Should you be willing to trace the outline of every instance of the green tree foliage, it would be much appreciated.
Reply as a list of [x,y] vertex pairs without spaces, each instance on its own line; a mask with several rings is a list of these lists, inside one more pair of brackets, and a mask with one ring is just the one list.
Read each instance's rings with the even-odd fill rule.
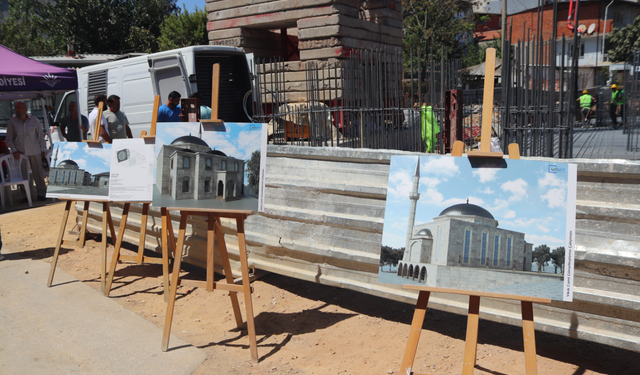
[[614,28],[612,32],[607,35],[606,41],[607,45],[606,48],[608,55],[610,61],[617,62],[627,61],[631,57],[633,52],[640,49],[640,16],[635,18],[633,23],[621,28]]
[[56,49],[51,41],[44,37],[41,30],[43,22],[39,13],[42,3],[38,0],[9,0],[9,6],[8,15],[3,18],[3,12],[0,12],[0,44],[24,55],[44,55],[55,54]]
[[545,244],[538,246],[533,250],[532,257],[532,261],[537,263],[538,267],[538,273],[542,272],[542,266],[551,259],[550,248]]
[[207,20],[207,16],[205,10],[200,10],[196,7],[195,11],[191,13],[184,9],[169,17],[164,20],[160,27],[161,31],[158,40],[160,50],[167,50],[194,45],[208,45],[208,37],[206,28]]
[[558,266],[564,272],[563,268],[565,260],[565,248],[562,246],[557,248],[552,252],[550,253],[550,257],[553,262],[553,263],[556,268],[556,273]]
[[410,63],[409,49],[414,47],[414,59],[417,59],[417,48],[419,47],[423,56],[432,49],[438,59],[441,54],[445,54],[449,58],[458,58],[463,55],[465,42],[472,40],[474,25],[472,18],[465,12],[470,9],[469,2],[464,0],[402,0],[403,14],[403,24],[405,32],[404,41],[405,64]]
[[[1,42],[14,41],[15,51],[27,55],[47,55],[65,53],[68,40],[74,43],[75,50],[79,53],[117,53],[127,50],[135,50],[140,48],[153,53],[156,43],[150,41],[149,34],[155,38],[160,34],[160,26],[165,18],[176,11],[175,0],[60,0],[44,2],[37,0],[11,0],[7,22],[2,27]],[[5,29],[13,33],[21,33],[21,39],[4,32]]]
[[246,161],[246,166],[248,170],[248,179],[247,184],[254,194],[258,194],[259,190],[260,163],[261,154],[260,150],[255,150],[252,154],[250,159]]
[[468,67],[477,65],[485,62],[486,58],[486,52],[487,48],[496,48],[496,58],[502,58],[502,44],[501,39],[494,39],[486,44],[480,45],[476,42],[470,43],[467,47],[467,52],[462,59],[463,67]]
[[392,266],[396,266],[400,260],[402,260],[404,253],[404,248],[397,249],[387,246],[382,246],[381,249],[380,263],[380,267],[388,265],[390,271]]

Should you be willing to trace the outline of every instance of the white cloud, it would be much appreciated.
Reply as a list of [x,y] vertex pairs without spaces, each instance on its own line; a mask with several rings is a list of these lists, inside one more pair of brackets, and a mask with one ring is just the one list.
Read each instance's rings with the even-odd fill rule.
[[546,187],[564,187],[566,184],[566,182],[562,180],[557,177],[557,174],[547,173],[546,173],[543,178],[539,179],[538,181],[538,185],[543,188]]
[[497,211],[501,210],[506,209],[509,207],[509,203],[505,200],[501,199],[495,199],[493,204],[494,206],[493,207],[489,207],[490,211]]
[[510,210],[503,216],[506,219],[516,218],[514,217],[516,216],[515,211],[511,210]]
[[486,182],[493,181],[494,178],[497,172],[497,169],[483,168],[481,168],[481,169],[473,171],[473,176],[478,177],[481,184]]
[[518,179],[513,181],[509,181],[501,185],[501,189],[512,194],[508,201],[512,201],[511,202],[515,201],[519,201],[527,197],[527,192],[526,190],[528,186],[527,182],[522,179]]
[[409,173],[401,171],[397,171],[391,173],[389,177],[389,186],[387,192],[388,198],[390,195],[393,199],[408,198],[412,188],[412,176],[409,175]]
[[565,198],[566,190],[563,188],[553,188],[548,191],[547,194],[541,196],[542,200],[548,202],[548,207],[550,208],[559,207],[563,207],[565,204]]
[[75,161],[81,169],[85,169],[87,164],[85,159],[83,158],[82,158],[75,160]]
[[540,224],[536,224],[537,228],[541,230],[542,232],[547,233],[551,230],[546,227]]
[[489,187],[487,187],[484,189],[479,191],[480,193],[487,194],[493,194],[496,192]]
[[525,241],[536,244],[544,244],[556,246],[564,246],[565,242],[564,238],[559,238],[546,235],[539,236],[537,235],[526,234]]
[[[423,204],[440,206],[444,206],[448,207],[456,204],[465,203],[469,200],[469,203],[481,206],[485,204],[484,200],[480,198],[472,196],[463,198],[452,198],[445,200],[442,194],[438,192],[435,188],[429,188],[425,194],[421,196],[420,202]],[[422,199],[423,197],[428,198],[423,201]]]
[[422,174],[424,172],[428,172],[433,175],[443,175],[449,177],[455,176],[459,173],[459,169],[452,157],[440,157],[431,156],[420,158],[421,162],[420,169]]

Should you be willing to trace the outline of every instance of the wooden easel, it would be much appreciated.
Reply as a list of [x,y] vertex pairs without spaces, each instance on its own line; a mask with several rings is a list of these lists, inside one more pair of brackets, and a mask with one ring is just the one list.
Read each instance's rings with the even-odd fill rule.
[[111,232],[112,243],[115,236],[115,232],[109,207],[108,200],[98,200],[84,201],[84,207],[80,238],[79,241],[63,241],[64,233],[72,205],[75,200],[60,198],[60,200],[65,200],[66,202],[60,229],[58,236],[47,283],[47,287],[51,287],[53,280],[58,259],[61,246],[64,244],[76,245],[83,248],[85,244],[85,236],[90,202],[102,203],[102,238],[101,245],[102,249],[101,256],[101,291],[104,292],[105,288],[106,274],[107,236],[107,230]]
[[[401,367],[401,373],[408,375],[421,375],[412,371],[413,365],[431,291],[436,292],[465,295],[469,295],[468,319],[462,375],[472,375],[476,364],[480,298],[484,297],[520,301],[523,326],[525,365],[527,375],[537,375],[537,370],[534,323],[533,318],[533,302],[550,304],[552,299],[466,290],[430,287],[415,285],[403,285],[403,289],[419,291],[418,298]],[[467,154],[469,158],[480,157],[503,158],[503,152],[490,152],[492,105],[483,105],[483,111],[481,137],[481,149],[477,151],[472,151]],[[484,103],[493,103],[493,82],[495,70],[495,49],[489,47],[486,52]],[[509,144],[509,159],[519,159],[519,144]],[[452,156],[462,156],[464,145],[461,141],[455,141],[452,151]]]
[[[181,217],[170,290],[162,342],[162,351],[167,351],[168,347],[177,290],[178,286],[185,285],[204,288],[210,292],[216,289],[227,290],[231,300],[237,327],[242,329],[243,323],[240,308],[237,297],[237,292],[242,292],[244,297],[251,356],[254,362],[258,362],[258,356],[256,335],[251,295],[252,291],[250,283],[244,228],[244,222],[249,212],[233,212],[202,210],[181,211]],[[207,258],[206,281],[201,281],[181,279],[180,275],[182,259],[182,252],[185,240],[187,221],[189,215],[207,216],[208,227],[207,232]],[[238,243],[241,267],[242,285],[234,284],[232,272],[220,219],[224,217],[236,220]],[[214,282],[214,239],[218,242],[218,246],[222,260],[226,283]]]
[[[171,282],[162,342],[162,351],[167,351],[168,347],[178,285],[186,285],[203,288],[211,292],[217,289],[229,291],[229,295],[233,309],[237,327],[242,329],[243,323],[237,293],[242,292],[244,297],[251,356],[254,362],[258,361],[257,343],[251,294],[252,290],[250,283],[244,226],[244,220],[251,211],[235,211],[200,209],[181,210],[180,223],[176,249],[174,255],[175,259]],[[207,256],[206,281],[186,280],[180,278],[182,258],[182,252],[185,241],[187,221],[189,215],[205,216],[208,222],[207,237]],[[234,283],[232,272],[220,219],[224,217],[234,219],[236,223],[239,252],[241,266],[242,286]],[[212,74],[212,120],[200,120],[204,123],[223,123],[218,117],[218,97],[220,64],[214,64]],[[225,276],[226,283],[214,282],[214,241],[217,241]],[[165,221],[171,221],[163,215],[163,226]],[[163,246],[166,244],[163,231]]]
[[[118,261],[123,261],[134,262],[139,265],[146,263],[163,265],[164,296],[165,302],[168,300],[169,282],[169,263],[167,250],[168,252],[170,248],[174,252],[175,244],[175,239],[170,216],[166,208],[162,208],[162,236],[163,240],[162,253],[162,258],[145,257],[144,254],[146,239],[146,232],[150,202],[142,202],[142,213],[138,251],[136,256],[121,255],[121,250],[123,238],[127,223],[131,202],[125,202],[121,217],[119,230],[109,272],[104,295],[109,296],[111,290],[114,274]],[[157,115],[160,104],[160,96],[156,95],[154,98],[150,135],[143,131],[141,137],[145,139],[155,139],[157,122]],[[168,230],[171,240],[170,245],[166,243],[167,232]]]
[[[60,249],[63,243],[84,247],[86,240],[86,229],[87,225],[89,208],[91,202],[102,203],[102,234],[101,285],[101,292],[105,291],[106,273],[107,231],[107,225],[111,235],[113,245],[114,242],[115,232],[109,207],[108,200],[97,199],[87,200],[79,200],[59,198],[61,200],[66,201],[65,208],[51,266],[49,277],[46,285],[51,288],[59,254]],[[70,210],[74,201],[84,201],[82,219],[80,230],[80,237],[78,241],[63,241],[64,233],[68,219]],[[96,120],[96,128],[93,140],[85,140],[82,142],[91,143],[99,143],[99,137],[103,108],[103,102],[98,103],[98,110]]]

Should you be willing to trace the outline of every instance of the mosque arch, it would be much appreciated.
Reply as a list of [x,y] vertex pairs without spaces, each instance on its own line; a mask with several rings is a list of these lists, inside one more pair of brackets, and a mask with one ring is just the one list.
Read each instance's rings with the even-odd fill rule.
[[403,270],[402,276],[405,277],[407,276],[407,266],[405,263]]
[[408,271],[407,278],[412,277],[413,277],[413,265],[410,265]]
[[414,272],[413,275],[412,280],[416,280],[417,278],[419,280],[420,271],[420,267],[416,265],[414,268]]
[[224,184],[222,180],[221,179],[218,183],[217,193],[216,196],[223,196],[224,194]]
[[402,263],[399,263],[397,271],[397,276],[402,276],[402,270],[403,266]]
[[423,266],[420,272],[419,282],[426,282],[426,278],[427,272],[426,267]]

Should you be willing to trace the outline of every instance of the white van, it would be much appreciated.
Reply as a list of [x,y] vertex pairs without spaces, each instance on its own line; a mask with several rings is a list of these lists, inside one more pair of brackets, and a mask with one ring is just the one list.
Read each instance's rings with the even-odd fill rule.
[[[117,95],[121,98],[121,110],[127,115],[134,137],[138,137],[143,130],[149,132],[154,95],[160,95],[162,105],[166,102],[171,91],[178,91],[184,99],[197,90],[202,97],[202,104],[209,106],[211,101],[212,67],[214,63],[220,63],[219,109],[219,118],[229,122],[250,122],[253,108],[252,95],[247,95],[251,90],[251,75],[246,55],[241,49],[225,46],[191,46],[137,57],[120,59],[110,62],[82,68],[77,71],[80,97],[79,104],[81,113],[87,116],[94,107],[93,99],[96,94]],[[67,105],[62,104],[56,118],[65,115]],[[61,102],[66,103],[74,98],[70,96]]]

